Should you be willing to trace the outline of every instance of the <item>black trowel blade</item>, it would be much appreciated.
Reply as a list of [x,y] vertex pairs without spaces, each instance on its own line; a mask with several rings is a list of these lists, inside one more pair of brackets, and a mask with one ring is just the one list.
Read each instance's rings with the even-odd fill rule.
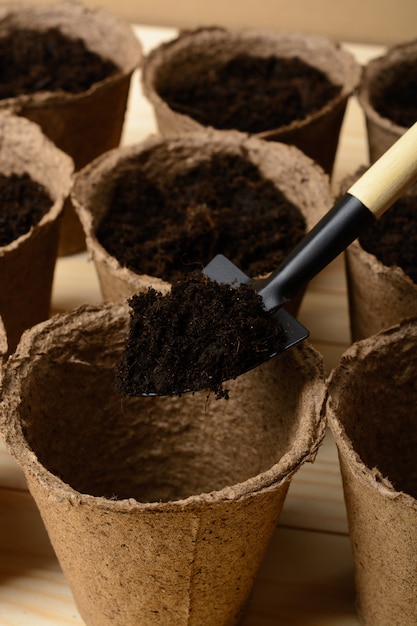
[[[204,268],[203,273],[209,278],[214,281],[238,286],[242,284],[252,284],[256,290],[256,281],[254,281],[240,270],[237,266],[224,256],[220,254],[214,257]],[[299,321],[286,311],[282,306],[270,312],[280,326],[284,333],[282,345],[279,352],[283,351],[291,347],[308,338],[309,332]],[[275,356],[279,353],[275,351],[270,353],[268,359]]]

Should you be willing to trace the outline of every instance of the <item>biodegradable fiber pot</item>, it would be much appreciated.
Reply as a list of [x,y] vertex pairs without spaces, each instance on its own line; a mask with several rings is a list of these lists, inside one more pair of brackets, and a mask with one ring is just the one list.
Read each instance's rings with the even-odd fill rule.
[[346,273],[348,292],[350,326],[352,342],[366,338],[407,318],[417,316],[417,285],[399,266],[386,266],[374,255],[365,250],[357,239],[345,251]]
[[331,374],[328,384],[328,397],[326,415],[338,447],[354,560],[357,601],[361,623],[365,626],[415,626],[417,617],[417,479],[415,457],[417,442],[417,390],[416,383],[417,361],[417,321],[409,320],[355,344],[345,352],[338,367]]
[[[346,249],[344,253],[347,285],[351,340],[357,341],[377,333],[407,318],[417,316],[417,285],[400,265],[403,260],[411,268],[413,256],[409,252],[413,240],[405,241],[413,227],[413,208],[417,206],[417,187],[414,186],[396,202],[390,211],[399,211],[395,220],[380,222],[381,229],[378,235],[380,245],[379,252],[383,249],[383,244],[390,247],[390,257],[398,262],[387,265],[371,251],[376,248],[365,249],[363,239],[367,235],[366,231]],[[362,167],[356,174],[347,178],[341,185],[344,192],[366,168]],[[403,202],[403,207],[395,206]],[[409,204],[409,210],[404,211]],[[385,236],[381,235],[385,230]]]
[[[227,154],[240,156],[257,167],[262,175],[274,185],[303,214],[308,231],[332,205],[333,201],[328,177],[319,166],[295,147],[279,143],[267,142],[235,131],[223,132],[212,130],[204,130],[200,132],[168,137],[154,136],[136,145],[115,149],[100,157],[77,174],[72,192],[72,200],[83,225],[88,249],[94,261],[105,300],[119,302],[151,286],[163,292],[169,290],[170,284],[157,276],[140,275],[125,267],[101,245],[97,237],[97,229],[109,208],[116,182],[134,159],[149,154],[142,167],[146,176],[158,186],[160,181],[166,181],[167,177],[186,172],[193,166],[215,155]],[[290,307],[295,314],[301,298],[292,303]],[[211,256],[202,263],[211,261]]]
[[53,202],[50,209],[35,226],[9,244],[0,247],[0,311],[7,334],[9,350],[13,351],[23,331],[36,323],[46,319],[49,315],[52,285],[58,246],[60,220],[65,200],[69,194],[73,179],[73,163],[69,156],[57,149],[53,143],[45,137],[38,126],[23,118],[3,112],[0,116],[0,170],[6,177],[14,173],[19,175],[25,173],[43,186]]
[[[195,119],[192,111],[177,111],[160,95],[180,77],[183,84],[193,83],[197,77],[208,75],[242,53],[251,57],[274,57],[286,59],[298,59],[324,73],[333,85],[340,86],[340,92],[317,111],[276,128],[266,128],[256,134],[265,139],[294,144],[317,162],[330,174],[333,167],[341,127],[348,99],[358,85],[360,78],[360,67],[351,54],[325,37],[294,32],[261,32],[251,31],[231,32],[221,28],[201,28],[194,31],[183,32],[175,39],[154,48],[144,60],[142,78],[144,92],[154,108],[159,129],[163,134],[201,130],[203,125]],[[248,128],[235,128],[246,132]]]
[[[88,49],[111,61],[119,68],[116,73],[93,85],[85,92],[74,94],[62,91],[43,91],[0,100],[0,108],[7,108],[39,124],[46,135],[61,149],[72,157],[77,171],[100,154],[118,145],[120,141],[132,73],[140,65],[142,57],[141,47],[130,25],[119,20],[102,9],[89,9],[75,2],[65,0],[52,4],[7,3],[0,6],[0,34],[5,36],[18,29],[27,28],[42,31],[56,27],[65,35],[73,39],[81,38]],[[65,209],[62,227],[63,233],[59,253],[66,254],[78,251],[85,247],[82,229],[70,204]]]
[[[415,67],[417,63],[417,39],[390,47],[384,54],[372,60],[364,67],[358,91],[358,99],[364,113],[367,131],[368,146],[370,162],[375,162],[406,130],[417,118],[417,107],[415,72]],[[400,111],[403,107],[400,120],[405,114],[413,116],[412,121],[407,125],[391,118],[387,112],[381,110],[380,105],[381,101],[386,107],[396,105]]]
[[325,432],[323,367],[320,355],[306,343],[231,382],[229,400],[218,400],[204,392],[164,398],[121,398],[114,390],[115,365],[122,353],[130,319],[126,303],[86,306],[43,323],[26,332],[13,356],[7,361],[3,378],[0,425],[8,448],[22,466],[83,619],[88,626],[187,625],[223,626],[237,624],[247,601],[259,567],[281,511],[292,476],[305,461],[313,461]]

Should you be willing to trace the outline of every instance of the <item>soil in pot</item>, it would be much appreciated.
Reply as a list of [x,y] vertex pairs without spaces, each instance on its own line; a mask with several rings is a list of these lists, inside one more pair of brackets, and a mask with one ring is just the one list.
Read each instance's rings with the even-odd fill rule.
[[102,58],[97,54],[87,49],[82,39],[74,39],[67,37],[56,28],[50,28],[42,32],[29,29],[18,29],[10,35],[0,37],[0,99],[17,97],[22,94],[36,93],[42,91],[62,91],[75,94],[87,91],[94,84],[105,79],[119,70],[112,61]]
[[413,190],[405,194],[376,222],[366,229],[359,238],[359,242],[365,251],[377,257],[387,267],[399,266],[417,285],[417,191]]
[[399,126],[407,128],[411,126],[417,119],[417,77],[415,64],[415,60],[409,59],[395,65],[395,81],[393,76],[389,79],[390,74],[388,72],[385,80],[381,79],[381,83],[378,89],[374,89],[371,94],[371,104],[380,115],[394,122]]
[[26,172],[20,175],[16,174],[6,175],[0,173],[0,196],[1,200],[0,221],[0,246],[6,246],[21,236],[30,231],[31,227],[35,226],[50,209],[53,202],[45,188],[37,182],[32,179]]
[[237,129],[244,132],[257,133],[287,125],[296,120],[300,120],[317,111],[340,94],[341,86],[333,84],[323,72],[309,65],[299,58],[280,58],[275,56],[259,57],[241,53],[225,62],[213,64],[213,66],[199,71],[197,58],[194,64],[187,58],[187,64],[176,69],[171,66],[165,71],[160,70],[157,79],[156,88],[160,96],[174,110],[192,117],[203,125],[209,125],[219,129]]
[[237,377],[241,372],[263,362],[271,351],[281,349],[283,338],[282,328],[264,308],[261,296],[249,285],[232,286],[215,282],[197,274],[173,284],[170,292],[164,295],[152,288],[129,299],[131,310],[129,334],[124,352],[116,373],[116,387],[122,395],[139,396],[143,394],[180,395],[184,390],[197,391],[206,388],[215,392],[218,398],[228,398],[228,392],[221,381]]
[[[202,269],[217,253],[222,253],[247,274],[253,277],[273,271],[306,232],[305,216],[271,182],[263,177],[257,167],[241,156],[224,153],[214,155],[179,173],[147,176],[148,160],[155,159],[155,150],[150,157],[147,151],[132,160],[115,181],[107,213],[97,227],[96,236],[103,247],[124,266],[138,274],[156,276],[169,282],[180,280],[189,272]],[[166,147],[160,146],[157,157],[163,162],[167,158]]]

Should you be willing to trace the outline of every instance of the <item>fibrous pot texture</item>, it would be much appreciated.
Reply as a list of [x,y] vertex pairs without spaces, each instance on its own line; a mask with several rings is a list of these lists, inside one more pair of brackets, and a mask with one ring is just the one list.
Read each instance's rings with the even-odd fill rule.
[[[142,48],[130,25],[101,9],[90,9],[75,2],[65,0],[54,4],[4,3],[0,6],[0,36],[5,37],[23,29],[45,32],[49,29],[56,29],[66,37],[73,39],[81,39],[88,50],[113,63],[117,71],[80,93],[72,93],[61,90],[42,90],[0,100],[0,109],[10,110],[38,124],[46,135],[62,150],[72,157],[76,171],[101,154],[118,145],[121,137],[131,78],[134,70],[140,66],[142,59]],[[67,203],[64,211],[59,251],[61,255],[77,252],[86,248],[82,229],[71,204]]]
[[[164,292],[170,287],[167,278],[133,271],[106,249],[99,234],[110,210],[118,209],[116,191],[121,180],[146,179],[147,185],[152,191],[146,205],[143,199],[137,202],[137,222],[143,221],[148,213],[154,225],[154,234],[158,234],[164,217],[161,209],[161,223],[158,227],[158,212],[154,208],[155,198],[168,193],[172,184],[172,195],[186,195],[192,188],[189,181],[185,184],[189,172],[211,161],[244,163],[258,173],[259,178],[269,190],[268,206],[264,205],[255,187],[245,181],[241,171],[218,169],[215,191],[220,198],[224,188],[224,221],[220,209],[210,217],[211,205],[210,175],[204,183],[210,192],[206,200],[200,199],[197,207],[190,204],[190,218],[202,231],[207,241],[206,231],[212,230],[213,237],[209,238],[209,252],[195,254],[183,264],[183,271],[201,269],[218,253],[227,254],[226,246],[234,242],[240,256],[229,259],[250,275],[247,267],[241,267],[242,259],[255,255],[252,248],[260,245],[262,238],[270,240],[268,255],[274,252],[276,259],[282,260],[284,239],[280,240],[278,227],[272,228],[272,221],[265,220],[265,213],[275,219],[271,193],[289,204],[287,219],[298,230],[301,216],[305,223],[303,230],[309,230],[331,206],[333,201],[328,178],[321,168],[294,146],[260,140],[242,133],[209,130],[200,132],[168,137],[151,137],[137,145],[116,149],[97,159],[77,174],[71,198],[83,224],[88,248],[95,263],[105,300],[120,301],[151,286]],[[254,241],[243,237],[243,223],[253,215],[254,228],[264,223],[264,232]],[[146,241],[134,259],[155,257]],[[233,201],[240,208],[231,224],[232,207],[228,205],[230,189],[234,183]],[[182,260],[182,240],[178,237],[176,255]],[[243,178],[241,186],[237,191],[234,178],[238,175]],[[279,263],[275,260],[263,274],[271,272]],[[222,245],[225,235],[219,236],[219,231],[229,232],[227,241]],[[166,235],[170,242],[173,237],[174,228]],[[246,236],[254,237],[252,231],[246,229]],[[223,170],[225,179],[223,186],[220,179]],[[172,262],[169,253],[165,261]],[[214,217],[217,225],[213,231]]]
[[31,180],[43,187],[51,200],[50,208],[39,221],[26,232],[6,245],[0,246],[0,311],[7,333],[9,350],[13,351],[23,331],[33,325],[49,317],[52,284],[58,246],[60,221],[65,201],[68,197],[72,183],[73,167],[72,160],[45,137],[38,126],[23,118],[5,112],[0,115],[0,136],[2,148],[0,152],[0,172],[6,176],[27,174]]
[[5,36],[18,29],[31,29],[42,32],[50,28],[56,28],[67,37],[82,40],[88,49],[113,62],[119,70],[115,74],[93,85],[85,92],[74,94],[62,91],[42,91],[0,101],[0,107],[9,108],[39,124],[47,136],[61,149],[71,155],[77,170],[106,150],[119,144],[131,75],[142,59],[141,47],[130,26],[102,9],[89,9],[76,2],[64,1],[53,4],[32,5],[18,2],[2,4],[0,8],[0,35]]
[[72,587],[81,615],[88,625],[175,624],[233,625],[238,622],[283,504],[291,477],[304,462],[313,460],[326,430],[323,420],[324,384],[321,358],[307,343],[235,380],[228,400],[218,400],[204,392],[177,397],[151,398],[122,398],[114,388],[115,367],[123,349],[128,327],[127,304],[85,307],[41,324],[27,333],[5,369],[2,392],[1,426],[7,445],[23,468],[64,571]]
[[371,163],[375,162],[406,130],[417,119],[417,81],[415,69],[417,61],[417,39],[390,47],[384,54],[368,62],[364,69],[358,91],[359,102],[363,110],[366,123],[369,154]]
[[[338,139],[347,101],[359,82],[360,68],[351,54],[326,38],[295,32],[266,32],[246,31],[232,32],[222,28],[201,28],[194,31],[183,32],[176,39],[162,44],[153,50],[144,61],[142,80],[144,92],[154,107],[159,130],[164,133],[196,131],[211,124],[198,118],[192,104],[182,110],[164,98],[164,93],[174,88],[179,80],[185,91],[203,76],[210,76],[243,55],[254,61],[258,59],[282,60],[282,64],[295,61],[322,73],[338,91],[317,109],[288,121],[258,130],[255,134],[267,139],[296,145],[315,160],[328,172],[332,171]],[[308,88],[303,92],[300,86],[301,101],[310,98],[312,89]],[[235,126],[236,130],[248,132],[248,128]]]
[[417,365],[417,324],[414,318],[354,344],[342,357],[340,364],[331,374],[328,385],[329,393],[326,414],[338,447],[355,567],[356,592],[361,623],[367,626],[390,624],[397,626],[414,626],[417,612],[416,590],[417,500],[417,477],[415,461],[415,451],[417,443],[416,413],[417,399],[416,377]]
[[[361,232],[360,236],[345,251],[346,272],[351,336],[353,341],[361,340],[417,314],[417,265],[415,228],[417,200],[417,189],[414,185],[394,203],[387,212]],[[346,181],[346,189],[356,178],[357,174]]]

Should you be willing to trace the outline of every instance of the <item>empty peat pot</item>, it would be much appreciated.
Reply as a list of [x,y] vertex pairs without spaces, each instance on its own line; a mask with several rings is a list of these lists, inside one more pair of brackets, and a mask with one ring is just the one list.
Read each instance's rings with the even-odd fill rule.
[[[182,272],[201,270],[218,253],[226,254],[251,277],[270,273],[294,246],[293,231],[303,234],[312,228],[333,204],[328,175],[312,160],[295,147],[276,142],[268,142],[234,131],[226,132],[203,130],[178,136],[153,136],[135,145],[115,149],[98,158],[76,174],[72,195],[72,200],[83,226],[88,249],[95,265],[104,299],[118,303],[150,286],[165,293],[173,280],[156,267],[155,259],[160,257],[160,266],[167,270],[175,257]],[[124,222],[126,230],[116,237],[116,241],[123,241],[123,254],[131,249],[136,268],[116,255],[100,234],[107,217],[112,211],[118,228]],[[132,192],[134,212],[122,212],[121,196],[129,188]],[[248,263],[268,261],[271,265],[253,273]],[[292,312],[296,312],[301,300],[302,294],[291,302]],[[145,229],[147,234],[138,246],[139,237]],[[109,228],[111,238],[115,229]],[[150,260],[154,265],[148,270]]]
[[385,53],[370,61],[364,67],[358,91],[358,99],[363,111],[366,124],[369,155],[371,163],[377,160],[417,119],[417,86],[415,69],[417,62],[417,39],[395,45],[387,49]]
[[[0,37],[5,38],[21,31],[29,30],[46,35],[50,31],[56,30],[70,40],[80,40],[88,50],[114,65],[114,72],[95,82],[80,92],[72,92],[66,89],[53,89],[47,85],[43,89],[0,99],[0,108],[11,110],[39,124],[44,132],[58,147],[72,157],[76,171],[100,154],[118,145],[121,137],[131,78],[134,70],[140,65],[142,58],[141,46],[130,25],[101,9],[90,9],[76,2],[65,0],[61,2],[37,5],[21,2],[3,3],[0,7]],[[72,206],[69,202],[64,211],[60,254],[68,254],[85,248],[83,232]],[[59,50],[50,50],[42,59],[62,59]],[[70,60],[65,58],[65,70],[69,71]],[[28,73],[26,65],[24,71]]]
[[[142,81],[144,93],[154,108],[159,131],[165,134],[194,131],[209,127],[221,129],[234,129],[267,139],[295,145],[321,165],[326,172],[332,172],[341,127],[348,99],[359,83],[360,67],[352,55],[337,44],[324,37],[297,32],[261,32],[246,30],[234,32],[218,27],[183,32],[176,39],[163,43],[151,51],[143,63]],[[324,86],[318,95],[318,84]]]
[[0,408],[1,430],[8,448],[24,470],[30,490],[38,506],[61,565],[71,587],[81,616],[88,626],[187,625],[225,626],[237,624],[245,607],[259,567],[277,523],[292,476],[305,461],[313,461],[325,432],[324,413],[325,391],[321,356],[306,343],[243,375],[230,384],[230,400],[218,400],[204,392],[169,398],[121,398],[114,389],[115,367],[121,355],[128,330],[129,317],[127,304],[86,306],[43,323],[26,332],[13,356],[5,364]]
[[[68,197],[73,180],[73,163],[69,156],[57,148],[41,131],[40,127],[24,118],[4,112],[0,114],[0,174],[6,177],[15,176],[27,176],[33,184],[40,186],[50,202],[49,207],[38,221],[31,219],[30,198],[24,207],[20,205],[16,207],[11,219],[16,220],[22,208],[29,209],[27,217],[27,230],[11,241],[0,246],[0,313],[6,330],[9,350],[13,351],[23,331],[33,325],[48,318],[50,311],[50,302],[59,238],[60,223],[65,201]],[[35,215],[38,208],[34,199],[32,207]],[[0,200],[5,205],[9,197],[3,196]],[[22,202],[25,194],[21,193],[18,202]]]
[[326,415],[338,448],[353,553],[357,600],[360,620],[364,626],[415,626],[417,618],[417,479],[416,466],[417,428],[417,323],[414,318],[354,344],[346,352],[328,380],[328,397]]

